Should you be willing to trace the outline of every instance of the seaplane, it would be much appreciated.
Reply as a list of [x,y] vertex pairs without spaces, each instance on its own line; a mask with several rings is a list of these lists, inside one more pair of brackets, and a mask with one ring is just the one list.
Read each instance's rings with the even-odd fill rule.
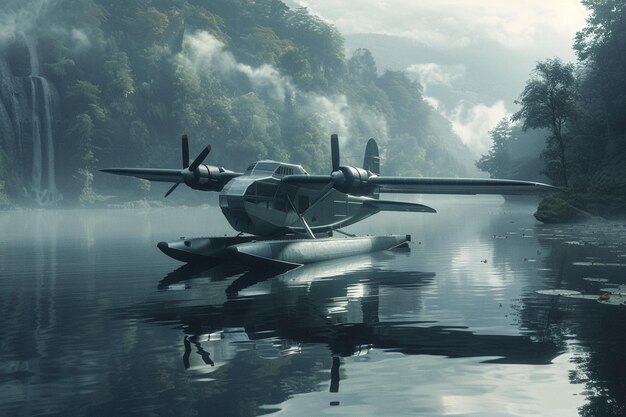
[[[424,194],[511,194],[516,195],[550,193],[559,189],[542,183],[502,179],[399,177],[380,175],[380,158],[378,145],[372,138],[367,143],[362,167],[341,165],[338,136],[333,134],[330,141],[332,172],[324,175],[311,175],[300,165],[269,160],[255,161],[242,173],[203,163],[212,149],[208,144],[190,164],[188,136],[182,135],[182,169],[140,168],[112,168],[100,169],[106,173],[135,177],[151,181],[174,183],[164,196],[168,197],[181,183],[195,190],[218,192],[220,209],[231,226],[239,233],[234,236],[182,238],[174,241],[157,243],[157,247],[168,256],[186,263],[218,263],[234,259],[250,266],[263,265],[294,268],[311,263],[406,246],[411,239],[410,235],[357,236],[341,231],[346,227],[382,211],[436,213],[435,209],[419,203],[380,199],[380,194],[397,193]],[[345,237],[334,237],[332,232],[338,232]]]

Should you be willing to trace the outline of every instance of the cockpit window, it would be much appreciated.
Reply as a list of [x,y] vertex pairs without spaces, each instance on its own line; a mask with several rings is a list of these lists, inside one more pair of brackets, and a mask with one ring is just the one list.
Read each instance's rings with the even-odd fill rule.
[[292,175],[294,174],[294,169],[295,168],[286,166],[280,165],[282,166],[279,166],[275,173],[275,174],[279,176]]
[[275,174],[276,176],[297,175],[308,175],[308,174],[301,166],[297,165],[281,165],[276,169]]
[[271,176],[280,177],[288,175],[309,175],[301,166],[281,163],[272,161],[260,161],[252,164],[246,169],[245,174],[255,176]]
[[261,173],[266,173],[273,174],[278,164],[274,162],[257,162],[255,167],[254,168],[254,174]]

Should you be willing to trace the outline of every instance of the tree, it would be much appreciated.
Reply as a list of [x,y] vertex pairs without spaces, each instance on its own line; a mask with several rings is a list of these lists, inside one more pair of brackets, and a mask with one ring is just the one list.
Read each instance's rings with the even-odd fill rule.
[[616,49],[624,40],[626,36],[626,4],[621,0],[582,0],[582,4],[589,10],[586,27],[577,32],[575,40],[574,47],[580,59],[584,61],[589,58],[594,58],[603,53],[605,49],[613,49],[613,52],[618,54],[615,58],[620,59],[623,64],[626,57],[622,48]]
[[[605,129],[603,133],[610,141],[621,142],[622,149],[626,143],[626,138],[623,134],[626,130],[626,119],[623,115],[626,111],[626,4],[623,0],[583,0],[582,2],[588,9],[587,25],[576,34],[574,48],[582,64],[588,69],[583,81],[591,87],[585,92],[588,98],[600,103],[601,116]],[[608,153],[615,151],[609,148]]]
[[254,66],[260,66],[266,64],[276,66],[279,61],[279,57],[294,45],[288,40],[281,40],[271,28],[265,27],[257,26],[252,28],[249,34],[242,37],[240,41],[245,51],[244,58]]
[[541,128],[546,128],[551,132],[547,139],[546,157],[552,157],[552,150],[557,155],[560,170],[560,179],[558,174],[552,179],[559,181],[563,185],[568,186],[568,177],[566,159],[566,141],[567,125],[575,118],[575,111],[576,81],[573,73],[574,69],[573,64],[564,64],[559,58],[553,58],[538,63],[535,68],[516,104],[520,104],[522,108],[512,116],[513,121],[523,120],[523,130]]
[[348,71],[352,78],[366,84],[374,82],[378,77],[376,65],[375,61],[370,51],[364,48],[358,48],[353,54],[348,63]]
[[291,77],[297,86],[302,89],[310,89],[313,81],[313,76],[308,58],[306,53],[302,48],[292,47],[283,53],[279,58],[278,66],[281,72]]
[[504,117],[494,129],[489,132],[492,142],[491,147],[487,155],[483,155],[476,163],[476,167],[483,171],[489,172],[492,178],[507,176],[511,160],[509,152],[509,143],[511,139],[512,128],[508,118]]
[[414,136],[423,136],[424,129],[427,123],[425,119],[428,114],[423,98],[421,85],[409,79],[404,72],[396,71],[386,71],[382,76],[378,78],[376,84],[385,94],[388,98],[391,106],[390,113],[388,117],[392,134],[406,134]]
[[321,19],[310,14],[306,8],[297,8],[287,17],[285,35],[296,44],[301,46],[307,51],[311,68],[317,84],[322,87],[336,87],[343,76],[345,71],[345,57],[343,37],[335,27],[328,24]]
[[129,99],[133,94],[135,90],[133,75],[129,59],[126,53],[117,51],[107,57],[104,63],[104,74],[106,78],[106,82],[104,86],[104,96],[112,108],[122,114],[129,115],[133,114],[133,108],[132,103]]
[[226,145],[228,150],[232,155],[236,155],[242,162],[247,163],[255,160],[268,158],[270,150],[275,148],[276,137],[280,137],[280,128],[275,116],[259,97],[256,93],[251,92],[234,99],[232,103],[232,113],[237,122],[233,134],[237,137],[237,141],[228,142]]

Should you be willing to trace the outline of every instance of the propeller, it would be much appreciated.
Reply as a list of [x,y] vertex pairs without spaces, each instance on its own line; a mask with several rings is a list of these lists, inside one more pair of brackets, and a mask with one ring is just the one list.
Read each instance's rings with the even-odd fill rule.
[[205,191],[221,191],[228,182],[234,178],[243,175],[242,173],[234,172],[221,167],[203,164],[204,161],[211,151],[211,146],[207,145],[194,160],[190,164],[189,157],[189,143],[187,135],[182,135],[181,146],[182,144],[182,169],[140,168],[105,168],[100,171],[104,172],[119,175],[131,176],[151,181],[174,183],[164,196],[167,197],[183,182],[188,186],[193,189]]
[[184,133],[181,138],[182,144],[182,162],[183,168],[180,172],[181,178],[166,192],[165,197],[166,198],[182,183],[193,184],[197,176],[196,171],[206,158],[211,150],[211,144],[207,145],[193,161],[190,165],[189,162],[189,151],[188,136]]
[[373,186],[368,183],[368,179],[374,175],[366,169],[352,166],[344,166],[340,165],[340,155],[338,137],[336,134],[331,134],[331,148],[332,172],[328,175],[293,175],[285,177],[283,181],[287,182],[315,184],[324,184],[328,187],[323,189],[325,192],[330,189],[334,188],[344,193],[349,194],[362,195],[367,194],[372,191]]
[[332,162],[331,183],[334,188],[346,193],[359,193],[370,189],[367,182],[368,179],[371,174],[366,170],[361,168],[350,166],[340,166],[340,156],[338,134],[331,134],[331,158]]

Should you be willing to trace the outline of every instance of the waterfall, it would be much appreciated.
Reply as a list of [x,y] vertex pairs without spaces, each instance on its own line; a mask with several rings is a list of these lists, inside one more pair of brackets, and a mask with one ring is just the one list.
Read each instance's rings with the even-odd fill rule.
[[31,113],[32,148],[31,191],[33,200],[42,206],[53,205],[61,198],[56,187],[54,153],[54,143],[52,129],[52,120],[51,109],[52,103],[49,83],[45,78],[38,76],[30,76],[31,90],[31,100],[32,104]]
[[[52,104],[50,87],[48,81],[40,75],[39,59],[35,43],[32,38],[24,37],[29,53],[30,63],[31,99],[32,149],[32,171],[31,196],[36,203],[42,206],[54,205],[63,198],[58,192],[56,186],[54,158],[54,144],[52,126],[52,115],[51,108]],[[45,143],[41,138],[45,138]],[[42,169],[46,165],[46,170]]]
[[55,160],[51,110],[52,106],[52,98],[50,86],[48,82],[45,78],[41,77],[42,88],[44,100],[44,108],[46,137],[47,173],[47,190],[50,196],[57,199],[55,202],[63,198],[58,192],[56,185]]
[[28,52],[29,69],[27,74],[14,75],[6,61],[0,56],[0,132],[4,140],[0,140],[0,145],[10,159],[16,161],[15,165],[24,190],[24,196],[41,206],[54,206],[63,198],[56,186],[56,179],[53,119],[54,91],[47,79],[40,75],[40,66],[35,39],[22,34],[23,45]]

